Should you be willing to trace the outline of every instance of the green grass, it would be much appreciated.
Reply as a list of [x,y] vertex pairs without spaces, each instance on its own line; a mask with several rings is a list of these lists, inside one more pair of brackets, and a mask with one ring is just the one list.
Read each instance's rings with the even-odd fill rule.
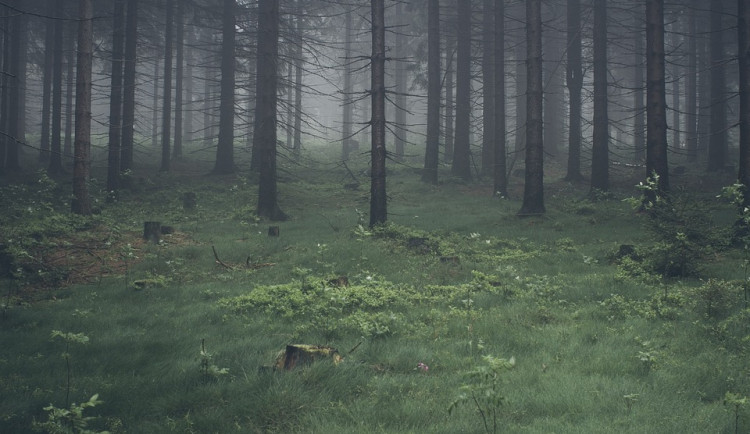
[[[734,432],[734,412],[723,403],[726,392],[750,396],[750,370],[747,363],[750,331],[740,288],[726,282],[744,280],[742,252],[721,247],[706,257],[702,277],[665,280],[649,275],[629,275],[613,258],[622,243],[646,249],[654,239],[643,227],[644,218],[620,200],[632,192],[616,192],[612,200],[591,203],[583,199],[585,190],[557,182],[549,187],[545,217],[518,219],[519,201],[490,199],[487,186],[447,182],[437,186],[422,185],[412,169],[398,166],[389,172],[390,226],[376,230],[358,227],[360,211],[368,209],[366,184],[358,191],[344,190],[345,174],[327,171],[332,166],[309,161],[288,171],[280,185],[282,208],[294,218],[280,224],[280,238],[267,236],[268,224],[253,217],[256,188],[252,180],[236,177],[146,176],[115,203],[103,204],[95,223],[111,228],[112,239],[120,243],[137,238],[144,219],[176,226],[180,236],[165,237],[165,245],[136,247],[127,274],[92,279],[91,283],[22,293],[9,280],[1,283],[8,291],[0,327],[0,432],[30,432],[33,420],[43,421],[47,404],[63,407],[68,386],[64,342],[50,338],[53,330],[86,334],[89,343],[69,345],[71,401],[79,403],[98,393],[103,404],[86,410],[92,428],[118,433],[377,432],[484,432],[481,417],[471,404],[447,412],[467,381],[465,374],[481,364],[483,355],[516,359],[516,367],[502,374],[498,423],[501,431],[525,433],[635,433]],[[323,361],[287,373],[270,369],[279,351],[292,342],[336,346],[345,358],[338,366]],[[29,215],[7,212],[1,223],[18,234],[37,225],[45,243],[54,205]],[[723,309],[711,318],[706,315],[706,278],[718,280]],[[206,375],[201,367],[201,341],[216,369],[228,368],[227,375]],[[731,206],[708,202],[717,221],[731,222]],[[182,211],[180,194],[196,191],[198,209]],[[739,432],[750,430],[750,410],[740,408]],[[331,281],[345,275],[351,286],[339,287]],[[222,261],[234,268],[228,269],[215,263],[213,245]],[[359,174],[365,165],[359,160],[351,166]],[[247,262],[268,265],[253,269],[244,266]],[[426,372],[416,368],[419,361],[430,366]],[[75,240],[76,229],[65,235]]]

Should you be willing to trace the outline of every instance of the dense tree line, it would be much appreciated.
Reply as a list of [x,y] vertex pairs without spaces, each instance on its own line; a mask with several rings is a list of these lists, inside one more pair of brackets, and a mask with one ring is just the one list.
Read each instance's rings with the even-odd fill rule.
[[[275,220],[287,217],[278,206],[277,169],[279,155],[299,162],[307,140],[339,145],[344,166],[362,142],[370,144],[372,225],[386,221],[386,160],[422,166],[424,182],[440,183],[444,165],[450,165],[450,175],[468,182],[491,182],[496,197],[509,197],[508,178],[522,167],[524,190],[520,216],[544,213],[544,167],[554,160],[566,167],[565,180],[588,184],[593,197],[608,190],[617,176],[614,163],[643,165],[643,177],[658,175],[660,189],[669,191],[671,166],[692,165],[707,171],[732,171],[748,186],[747,104],[743,98],[747,79],[745,1],[717,0],[706,4],[693,0],[665,4],[662,0],[607,0],[503,1],[412,0],[400,2],[263,0],[110,0],[91,3],[91,18],[84,0],[8,0],[0,4],[2,33],[0,92],[0,166],[5,175],[43,165],[53,177],[65,177],[72,166],[76,189],[75,212],[88,213],[84,198],[91,167],[107,170],[107,191],[127,188],[127,173],[151,166],[144,156],[159,148],[159,171],[173,171],[172,163],[185,158],[185,147],[211,149],[216,176],[249,170],[259,173],[258,214]],[[250,154],[250,167],[238,166],[237,150]],[[697,32],[698,22],[710,22],[710,31]]]

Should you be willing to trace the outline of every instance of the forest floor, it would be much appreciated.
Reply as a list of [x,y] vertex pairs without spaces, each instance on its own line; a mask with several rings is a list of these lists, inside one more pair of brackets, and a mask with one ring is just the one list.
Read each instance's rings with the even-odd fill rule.
[[[0,187],[5,207],[0,213],[0,272],[3,291],[0,327],[0,432],[52,431],[82,422],[97,432],[420,432],[623,433],[746,432],[750,427],[750,366],[750,318],[747,249],[729,244],[736,208],[718,196],[734,177],[688,169],[673,176],[674,199],[669,206],[650,212],[635,211],[643,168],[613,165],[611,193],[591,195],[586,185],[564,182],[564,169],[551,163],[545,172],[547,213],[543,217],[517,218],[523,184],[519,173],[512,177],[509,199],[493,199],[488,181],[468,183],[448,177],[438,186],[424,185],[408,162],[389,168],[389,225],[367,228],[368,188],[364,157],[349,164],[361,187],[344,186],[353,178],[338,165],[311,157],[299,165],[284,162],[280,185],[281,208],[293,218],[277,223],[262,221],[254,215],[255,180],[241,175],[211,177],[202,163],[182,162],[172,174],[136,173],[128,178],[129,187],[115,199],[94,188],[96,215],[86,219],[68,214],[69,185],[38,174]],[[288,371],[274,367],[281,352],[292,343],[337,348],[342,361],[319,360]],[[143,222],[158,221],[175,229],[155,245],[142,239]],[[182,199],[187,192],[196,195],[196,208],[186,209]],[[279,226],[279,236],[268,236],[268,226]]]

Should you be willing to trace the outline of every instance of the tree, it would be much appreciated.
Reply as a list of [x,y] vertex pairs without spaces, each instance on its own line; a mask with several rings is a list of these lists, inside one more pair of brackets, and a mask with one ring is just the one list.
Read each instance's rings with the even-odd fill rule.
[[385,112],[385,35],[384,0],[371,0],[372,45],[371,64],[371,159],[370,227],[385,223],[387,218],[386,169],[385,165],[386,159],[385,132],[386,127]]
[[452,174],[465,180],[471,180],[470,120],[471,110],[471,0],[457,0],[457,49],[456,72],[456,99],[455,134],[452,167]]
[[482,45],[483,118],[482,161],[481,171],[482,175],[493,175],[494,171],[493,169],[495,162],[494,153],[496,147],[494,133],[495,135],[495,108],[494,69],[495,65],[494,58],[494,14],[493,9],[497,6],[493,0],[483,0]]
[[696,11],[699,0],[691,0],[688,13],[687,48],[688,57],[686,79],[686,107],[685,112],[686,134],[686,150],[688,161],[693,162],[697,160],[698,137],[697,134],[697,60]]
[[565,180],[572,182],[579,182],[583,180],[581,172],[581,163],[580,159],[582,134],[581,119],[582,106],[581,95],[583,80],[581,53],[581,9],[580,0],[568,0],[567,9],[567,48],[566,83],[569,93],[569,124],[567,172]]
[[526,127],[525,178],[523,203],[518,215],[523,216],[539,215],[545,213],[544,198],[543,173],[543,122],[542,118],[543,106],[542,59],[542,35],[541,0],[527,0],[526,5],[527,61],[527,85],[526,108],[527,118]]
[[428,90],[425,162],[422,177],[422,181],[433,184],[438,184],[439,143],[440,133],[441,76],[440,69],[441,60],[440,43],[440,27],[439,0],[428,0]]
[[644,91],[646,86],[644,84],[644,54],[645,50],[643,44],[642,18],[639,14],[635,19],[634,42],[634,57],[633,80],[632,86],[634,90],[633,94],[634,120],[634,151],[633,158],[636,163],[641,163],[645,160],[646,154],[646,127],[645,123],[646,109],[644,102]]
[[74,153],[73,190],[72,212],[81,215],[90,215],[92,210],[87,184],[90,172],[91,104],[93,41],[93,0],[79,0],[77,73],[76,84],[76,111]]
[[[394,102],[394,121],[392,130],[394,135],[394,151],[391,157],[397,161],[403,161],[404,156],[405,136],[407,132],[406,119],[406,110],[407,74],[405,62],[407,41],[403,28],[406,27],[402,24],[395,32],[394,50],[397,61],[392,63],[394,67],[395,93]],[[395,14],[397,22],[404,19],[404,15],[402,6],[402,2],[396,2],[395,7]]]
[[352,45],[354,37],[352,14],[351,9],[347,8],[345,15],[345,40],[344,44],[345,56],[344,82],[343,89],[343,102],[342,113],[343,117],[342,121],[343,125],[342,134],[342,160],[347,161],[351,150],[352,127],[354,102],[353,97],[352,79],[353,71],[353,56]]
[[592,156],[591,189],[592,195],[597,191],[607,191],[609,187],[609,169],[608,146],[609,139],[608,126],[607,73],[607,23],[606,0],[594,0],[594,34],[593,38],[594,74],[594,102]]
[[109,129],[107,188],[109,192],[117,191],[119,187],[121,154],[122,108],[123,59],[124,53],[124,20],[125,0],[114,0],[111,64],[112,68],[110,91],[110,106]]
[[282,212],[278,204],[277,175],[277,113],[278,63],[279,59],[278,44],[280,18],[279,11],[279,0],[258,0],[258,39],[257,43],[258,51],[255,119],[256,125],[254,130],[253,149],[258,162],[259,176],[259,187],[257,211],[258,216],[275,221],[287,219],[287,215]]
[[175,85],[174,102],[175,106],[174,123],[173,158],[178,159],[182,157],[183,149],[183,114],[184,116],[183,103],[184,73],[184,39],[185,35],[184,26],[185,17],[184,4],[186,2],[178,0],[175,15]]
[[[50,127],[52,78],[55,32],[55,21],[52,16],[45,19],[45,32],[43,77],[42,98],[41,129],[39,162],[48,162],[50,157]],[[49,0],[49,10],[54,10],[54,0]]]
[[494,135],[495,143],[493,169],[493,176],[494,182],[493,194],[502,197],[507,197],[508,193],[507,189],[506,134],[505,83],[505,27],[504,23],[505,15],[504,2],[500,1],[495,3],[494,14],[494,65],[493,69],[494,75]]
[[136,69],[137,56],[138,24],[138,0],[127,0],[127,10],[125,34],[124,69],[123,94],[122,131],[120,169],[124,171],[132,169],[134,141],[135,109]]
[[173,6],[174,0],[167,0],[165,19],[166,23],[165,32],[165,38],[164,57],[162,107],[162,131],[161,144],[162,154],[160,171],[169,171],[171,164],[171,129],[172,99],[172,63],[173,35]]
[[647,38],[646,47],[647,69],[647,129],[646,152],[646,176],[651,178],[654,174],[658,176],[658,189],[662,192],[667,192],[669,188],[669,183],[667,153],[667,133],[666,110],[665,81],[664,23],[664,5],[663,0],[646,0],[646,16]]
[[52,103],[51,128],[50,163],[48,167],[48,173],[53,176],[58,176],[63,173],[61,137],[62,127],[62,66],[64,31],[63,33],[64,17],[64,1],[56,1],[54,7],[54,15],[56,18],[54,24],[53,58],[52,79]]
[[739,162],[738,181],[744,186],[743,197],[744,208],[750,206],[750,0],[738,0],[737,4],[738,10],[738,48],[739,70],[739,90],[740,104],[739,125],[740,129],[739,138]]
[[728,151],[726,111],[727,113],[725,63],[722,20],[723,12],[723,0],[713,0],[711,4],[710,35],[710,50],[711,60],[710,79],[711,85],[710,132],[708,155],[708,171],[722,170],[725,168]]
[[235,0],[223,0],[222,27],[221,66],[219,135],[215,165],[213,173],[218,174],[232,173],[234,169],[234,112],[235,62],[235,13],[236,5]]

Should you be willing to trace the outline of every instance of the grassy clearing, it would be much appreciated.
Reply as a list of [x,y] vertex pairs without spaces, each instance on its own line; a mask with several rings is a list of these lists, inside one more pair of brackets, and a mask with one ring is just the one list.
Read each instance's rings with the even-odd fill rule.
[[[134,178],[133,189],[112,203],[101,202],[102,214],[80,222],[56,211],[65,205],[52,201],[58,187],[48,179],[23,191],[3,190],[17,200],[4,214],[2,226],[10,228],[2,241],[30,254],[79,242],[81,232],[97,228],[116,254],[87,258],[105,265],[91,270],[85,282],[70,278],[81,262],[72,261],[65,278],[34,274],[28,262],[15,281],[5,280],[0,338],[0,432],[30,432],[34,421],[47,420],[46,406],[85,402],[96,393],[104,403],[85,410],[91,429],[115,432],[243,433],[252,432],[485,432],[482,416],[470,400],[448,413],[459,394],[479,390],[468,373],[485,365],[487,356],[515,359],[515,367],[500,374],[496,395],[503,398],[496,411],[499,432],[621,432],[625,433],[746,432],[750,427],[749,406],[725,404],[727,393],[750,396],[749,344],[750,316],[744,304],[746,253],[722,245],[723,233],[715,234],[716,246],[700,258],[701,276],[663,279],[650,270],[646,259],[655,237],[644,229],[646,216],[636,213],[620,199],[636,193],[628,190],[600,203],[583,200],[585,191],[561,183],[550,187],[545,218],[517,219],[518,201],[490,199],[487,186],[446,182],[437,187],[422,185],[412,169],[400,166],[389,172],[390,226],[372,230],[360,225],[367,206],[366,185],[359,190],[342,189],[347,177],[321,164],[289,172],[281,186],[282,208],[294,218],[280,224],[280,237],[268,237],[267,226],[253,217],[255,185],[243,177],[220,178],[167,176]],[[325,344],[338,348],[346,358],[338,367],[324,361],[287,373],[270,369],[279,351],[291,343]],[[145,219],[172,225],[179,231],[157,246],[137,242]],[[713,190],[700,200],[717,222],[731,222],[732,208],[717,201]],[[51,337],[54,330],[86,335],[88,343],[69,343]],[[196,192],[198,208],[182,210],[181,193]],[[636,259],[617,258],[622,245],[634,246]],[[227,266],[217,265],[211,246]],[[30,190],[39,193],[31,203],[26,202]]]

